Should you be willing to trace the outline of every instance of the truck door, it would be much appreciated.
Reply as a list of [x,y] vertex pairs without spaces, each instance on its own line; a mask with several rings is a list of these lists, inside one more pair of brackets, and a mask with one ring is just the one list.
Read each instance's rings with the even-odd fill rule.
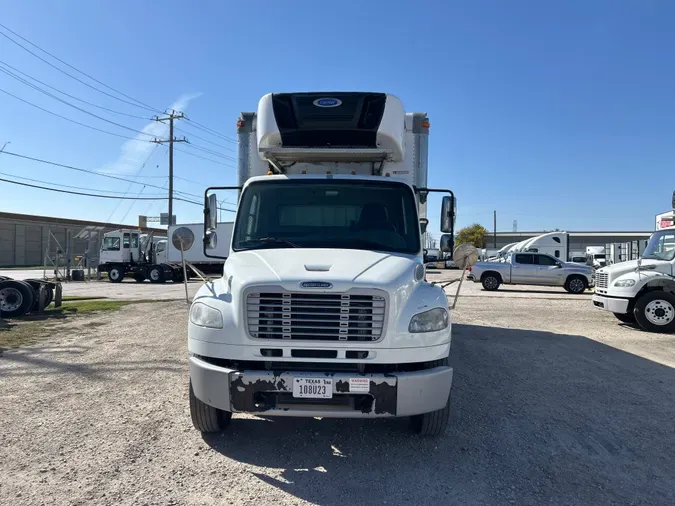
[[564,284],[563,275],[563,270],[558,267],[558,260],[548,255],[539,254],[534,255],[536,264],[538,265],[538,273],[537,280],[538,284],[553,286],[561,286]]
[[130,256],[135,262],[139,262],[141,259],[139,239],[139,233],[132,233],[131,235],[130,252]]
[[536,284],[536,277],[538,273],[538,266],[534,262],[534,255],[530,253],[518,253],[513,256],[511,271],[512,269],[511,278],[511,282],[514,284]]
[[120,262],[122,257],[121,250],[121,237],[112,232],[104,236],[101,246],[101,249],[99,257],[99,264],[112,263],[116,263]]
[[122,248],[123,246],[122,253],[122,260],[124,263],[128,263],[131,261],[130,238],[130,233],[123,233]]

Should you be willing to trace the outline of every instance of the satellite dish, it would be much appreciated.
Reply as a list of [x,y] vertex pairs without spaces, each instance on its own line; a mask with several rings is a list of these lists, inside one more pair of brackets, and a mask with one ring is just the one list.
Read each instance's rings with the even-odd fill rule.
[[195,238],[193,231],[187,227],[178,227],[173,233],[171,239],[172,243],[177,250],[185,251],[189,250],[193,246]]
[[456,247],[453,254],[453,260],[460,269],[464,269],[477,263],[479,257],[479,253],[476,247],[470,244],[463,244]]

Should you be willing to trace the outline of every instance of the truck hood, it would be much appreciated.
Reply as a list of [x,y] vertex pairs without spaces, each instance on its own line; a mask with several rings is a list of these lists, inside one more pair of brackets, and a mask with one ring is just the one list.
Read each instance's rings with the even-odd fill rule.
[[233,277],[241,285],[270,284],[277,284],[289,290],[297,289],[299,283],[306,281],[331,283],[334,290],[346,290],[359,285],[378,286],[396,282],[402,276],[412,283],[415,265],[421,262],[421,258],[401,254],[347,249],[323,249],[286,248],[282,249],[263,249],[232,253],[226,262],[224,272],[226,278]]
[[[597,270],[596,273],[601,273],[608,274],[610,283],[619,277],[631,272],[635,272],[638,266],[638,261],[635,260],[617,263]],[[667,274],[672,274],[672,268],[670,263],[666,261],[660,260],[644,259],[641,263],[644,272],[659,272]],[[649,269],[645,269],[645,267],[652,267]]]

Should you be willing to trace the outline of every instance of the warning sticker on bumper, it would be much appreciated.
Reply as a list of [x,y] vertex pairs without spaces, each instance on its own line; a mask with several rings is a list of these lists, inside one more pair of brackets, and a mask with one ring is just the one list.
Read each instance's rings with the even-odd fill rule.
[[349,378],[349,389],[350,393],[368,393],[370,388],[370,380],[367,378]]

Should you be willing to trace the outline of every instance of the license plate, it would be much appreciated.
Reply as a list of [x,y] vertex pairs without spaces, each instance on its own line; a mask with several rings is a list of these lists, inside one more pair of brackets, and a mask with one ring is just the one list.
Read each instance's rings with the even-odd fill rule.
[[332,379],[324,378],[295,378],[293,381],[293,397],[298,398],[332,398],[333,392],[333,384]]

